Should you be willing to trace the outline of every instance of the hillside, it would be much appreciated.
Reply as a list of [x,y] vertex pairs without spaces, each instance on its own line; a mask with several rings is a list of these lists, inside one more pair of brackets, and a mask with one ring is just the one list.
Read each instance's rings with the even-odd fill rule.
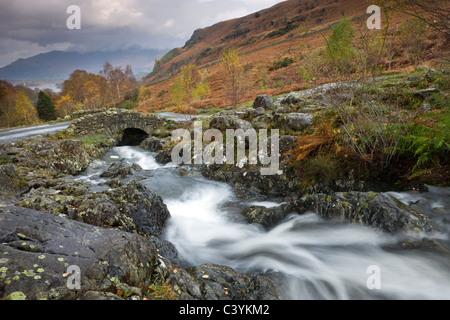
[[[182,48],[175,48],[160,59],[156,60],[153,72],[146,77],[146,83],[152,93],[152,98],[137,108],[140,112],[152,112],[152,110],[173,110],[173,104],[168,93],[175,77],[186,64],[194,63],[208,79],[210,93],[200,101],[195,101],[193,108],[227,107],[222,88],[222,77],[219,71],[218,65],[225,50],[235,46],[240,54],[240,60],[246,71],[247,93],[242,101],[250,101],[257,95],[263,93],[273,95],[302,89],[309,84],[304,82],[299,72],[302,60],[324,47],[326,38],[329,34],[331,27],[345,16],[353,21],[356,35],[365,30],[366,20],[369,16],[366,12],[367,8],[371,3],[367,1],[343,0],[322,0],[318,1],[298,0],[289,0],[269,8],[244,17],[218,23],[209,27],[196,30],[191,37]],[[431,39],[424,58],[424,62],[435,59],[442,43],[441,39]],[[413,67],[399,54],[391,65],[391,71],[408,71]],[[398,16],[391,16],[390,30],[397,30],[404,17]],[[283,65],[286,58],[288,63]]]
[[128,49],[111,52],[92,52],[86,53],[55,51],[41,54],[25,59],[19,59],[12,63],[0,69],[0,79],[11,81],[24,80],[65,80],[74,70],[79,69],[94,73],[98,73],[106,61],[110,61],[114,65],[124,66],[130,64],[135,72],[148,72],[152,69],[154,59],[164,53],[160,50],[134,49]]

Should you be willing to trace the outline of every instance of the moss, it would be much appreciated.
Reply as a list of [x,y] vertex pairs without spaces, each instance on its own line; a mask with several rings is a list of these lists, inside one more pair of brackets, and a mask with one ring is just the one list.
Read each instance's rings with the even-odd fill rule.
[[177,294],[181,294],[181,290],[178,285],[174,285],[173,288],[171,285],[167,284],[163,283],[165,284],[152,284],[148,286],[148,288],[147,292],[153,299],[160,300],[178,300]]
[[26,296],[23,292],[19,291],[15,291],[17,292],[14,292],[2,299],[5,300],[26,300]]

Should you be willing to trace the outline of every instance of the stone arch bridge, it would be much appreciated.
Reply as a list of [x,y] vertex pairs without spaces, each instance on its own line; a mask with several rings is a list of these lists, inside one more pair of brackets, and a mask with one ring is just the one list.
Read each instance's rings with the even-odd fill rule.
[[72,115],[73,121],[67,130],[69,133],[77,135],[102,134],[113,137],[122,134],[122,144],[127,145],[138,145],[144,140],[150,136],[154,135],[157,130],[161,131],[161,128],[167,124],[168,120],[159,117],[155,115],[145,114],[136,111],[123,109],[109,109],[105,110],[85,111],[76,112]]

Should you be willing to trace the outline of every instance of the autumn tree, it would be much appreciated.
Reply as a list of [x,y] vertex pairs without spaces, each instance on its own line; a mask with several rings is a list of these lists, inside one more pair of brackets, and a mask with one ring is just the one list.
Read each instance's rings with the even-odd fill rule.
[[240,102],[246,91],[245,79],[244,74],[244,69],[240,62],[238,54],[235,47],[224,52],[222,59],[221,66],[223,77],[223,84],[225,92],[226,97],[230,102],[233,107],[237,106]]
[[406,53],[410,62],[414,65],[420,63],[424,56],[426,47],[426,39],[425,34],[426,28],[424,23],[420,19],[414,18],[416,19],[409,19],[403,22],[400,28],[400,42]]
[[192,101],[195,99],[204,97],[209,92],[209,88],[206,81],[206,77],[203,77],[194,64],[189,64],[182,69],[181,73],[174,83],[170,90],[171,99],[177,107],[181,107],[183,105],[191,105]]
[[75,111],[76,111],[76,108],[74,103],[72,99],[69,94],[65,94],[67,95],[62,95],[55,105],[55,109],[56,115],[62,118],[63,118],[69,115]]
[[12,113],[14,109],[15,101],[15,93],[14,86],[8,82],[0,79],[0,127],[9,127],[11,122]]
[[139,103],[143,103],[145,105],[147,101],[151,98],[151,93],[149,88],[145,86],[140,86],[138,92],[138,94],[137,99]]
[[107,91],[112,102],[116,99],[122,100],[124,94],[135,88],[137,85],[137,81],[133,73],[131,66],[127,65],[124,70],[120,67],[113,67],[111,63],[108,60],[104,65],[100,73],[107,81]]
[[36,109],[29,100],[24,92],[19,91],[16,97],[15,106],[11,118],[11,126],[30,125],[38,122],[38,114]]
[[76,70],[71,75],[69,79],[65,81],[61,92],[61,96],[65,96],[68,95],[74,104],[82,104],[85,109],[95,109],[107,103],[108,102],[107,81],[103,76],[90,73],[83,70]]
[[353,69],[353,63],[355,56],[355,49],[353,44],[354,32],[351,21],[345,18],[343,18],[332,28],[330,37],[326,41],[326,58],[329,64],[331,65],[335,72],[342,74],[349,74]]
[[42,91],[40,91],[38,95],[37,103],[36,104],[36,108],[38,113],[38,117],[43,120],[46,121],[55,120],[55,107],[49,96]]

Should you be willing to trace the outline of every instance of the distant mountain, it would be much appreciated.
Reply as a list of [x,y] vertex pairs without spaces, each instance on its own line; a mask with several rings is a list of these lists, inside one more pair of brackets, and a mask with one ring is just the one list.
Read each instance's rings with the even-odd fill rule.
[[125,66],[130,64],[135,74],[142,73],[148,73],[152,71],[155,59],[159,58],[168,51],[153,49],[128,49],[110,52],[94,52],[86,53],[55,51],[44,53],[25,59],[19,59],[12,63],[0,69],[0,79],[9,81],[26,80],[30,81],[43,80],[62,80],[67,79],[72,72],[77,69],[81,69],[93,73],[98,73],[102,68],[105,62],[108,61],[114,66]]

